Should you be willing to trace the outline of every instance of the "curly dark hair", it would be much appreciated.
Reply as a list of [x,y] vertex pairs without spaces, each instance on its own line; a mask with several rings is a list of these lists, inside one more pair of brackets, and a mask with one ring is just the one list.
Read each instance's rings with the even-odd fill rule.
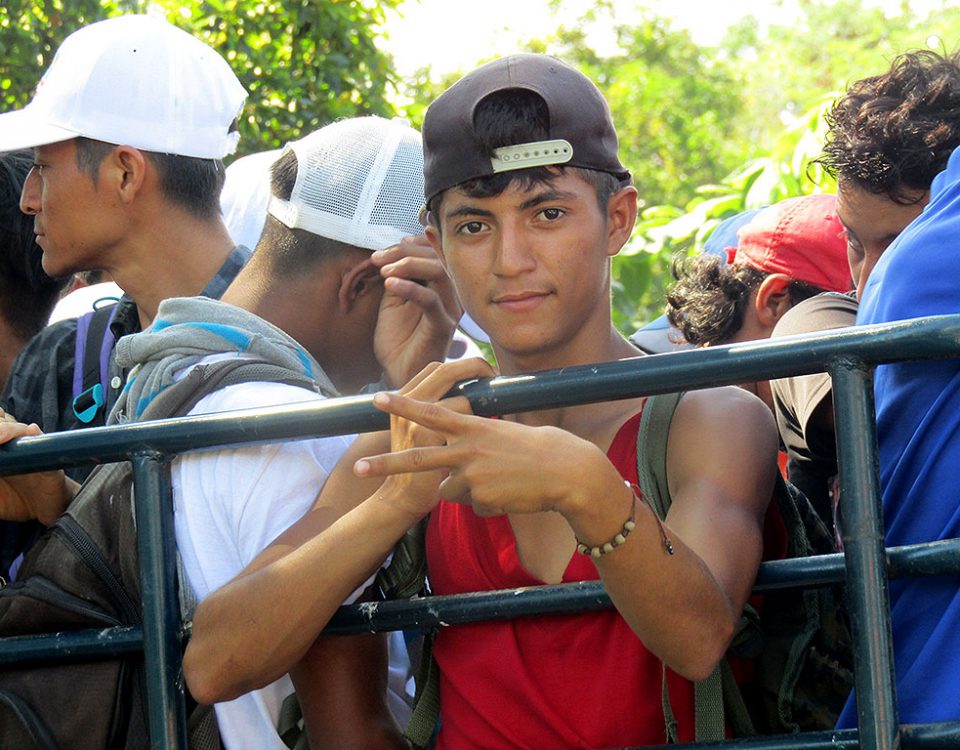
[[[727,264],[721,256],[706,254],[692,257],[675,256],[671,264],[671,272],[677,281],[668,292],[666,313],[669,323],[680,331],[685,341],[696,346],[727,344],[743,325],[745,314],[751,302],[751,294],[769,274],[744,263]],[[826,290],[793,279],[787,288],[792,305]]]
[[823,154],[813,161],[839,180],[848,181],[871,194],[885,194],[896,203],[907,205],[917,202],[917,193],[928,190],[934,177],[945,168],[949,156],[960,143],[960,51],[948,56],[929,50],[907,52],[895,58],[888,72],[854,82],[826,116],[828,131]]

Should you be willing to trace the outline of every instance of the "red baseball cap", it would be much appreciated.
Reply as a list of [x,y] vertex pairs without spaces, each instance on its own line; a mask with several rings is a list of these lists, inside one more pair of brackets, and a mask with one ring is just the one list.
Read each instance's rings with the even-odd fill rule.
[[761,211],[747,224],[738,231],[739,242],[732,262],[745,263],[763,272],[785,274],[796,280],[827,291],[846,292],[853,288],[843,227],[836,213],[836,199],[834,195],[814,194],[784,200]]

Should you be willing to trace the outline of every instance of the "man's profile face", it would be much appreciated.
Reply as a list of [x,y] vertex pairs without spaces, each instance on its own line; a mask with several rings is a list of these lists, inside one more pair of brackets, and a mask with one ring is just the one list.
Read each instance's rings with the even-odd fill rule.
[[96,184],[77,164],[75,139],[37,147],[34,151],[34,165],[27,177],[22,191],[20,204],[21,210],[34,217],[34,227],[37,243],[43,250],[42,266],[48,275],[56,277],[79,271],[99,269],[104,266],[103,253],[112,242],[117,229],[114,222],[108,219],[107,205],[108,191],[99,189],[104,180],[102,171]]
[[444,193],[436,219],[441,231],[432,228],[427,232],[451,275],[464,308],[489,335],[496,349],[523,357],[574,346],[584,330],[596,331],[591,323],[610,329],[609,257],[618,251],[623,241],[611,240],[607,213],[600,212],[594,188],[573,172],[558,173],[550,182],[524,188],[515,180],[498,196],[477,199],[454,187]]
[[929,192],[916,193],[917,202],[905,205],[894,201],[885,194],[874,194],[841,179],[837,192],[837,214],[845,229],[847,244],[847,251],[851,274],[859,298],[874,267],[886,249],[908,224],[918,216],[929,199]]

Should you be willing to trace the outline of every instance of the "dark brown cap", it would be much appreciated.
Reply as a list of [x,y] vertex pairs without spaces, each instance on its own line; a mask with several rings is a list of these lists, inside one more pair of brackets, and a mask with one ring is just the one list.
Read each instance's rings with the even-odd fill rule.
[[[427,110],[422,129],[424,152],[425,193],[428,202],[439,193],[468,180],[501,172],[539,166],[565,165],[607,172],[628,180],[629,174],[618,159],[618,141],[608,106],[597,86],[580,72],[555,57],[537,54],[518,54],[493,61],[466,75],[434,101]],[[546,104],[549,115],[549,139],[530,143],[503,143],[492,158],[483,152],[474,133],[474,111],[481,101],[494,92],[520,88],[536,93]]]

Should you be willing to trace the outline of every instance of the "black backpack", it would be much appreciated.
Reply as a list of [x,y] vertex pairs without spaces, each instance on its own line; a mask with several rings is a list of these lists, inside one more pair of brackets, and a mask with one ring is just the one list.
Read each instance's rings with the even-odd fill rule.
[[[767,735],[833,729],[853,686],[852,640],[842,585],[827,585],[814,588],[778,590],[764,593],[760,615],[748,604],[729,654],[753,660],[753,680],[739,688],[726,658],[709,679],[695,685],[696,740],[700,741],[723,740],[725,723],[729,723],[735,736]],[[640,485],[661,519],[665,517],[671,502],[666,479],[666,439],[673,414],[683,393],[672,393],[648,398],[643,410],[637,444]],[[773,498],[787,533],[787,559],[835,552],[833,537],[804,494],[778,473]],[[675,725],[664,678],[663,701],[668,740],[676,741]]]
[[[139,626],[142,615],[138,571],[132,472],[129,461],[96,466],[68,508],[25,555],[16,581],[0,589],[0,636],[22,636],[120,626]],[[26,750],[136,750],[148,747],[142,654],[122,658],[20,667],[0,667],[0,747]],[[286,383],[317,391],[316,382],[292,371],[256,360],[231,359],[193,368],[187,377],[159,393],[142,416],[143,420],[185,415],[206,395],[231,384],[257,381]],[[219,740],[211,708],[195,706],[188,717],[191,748],[218,748]],[[180,582],[181,589],[190,589],[185,580]]]

